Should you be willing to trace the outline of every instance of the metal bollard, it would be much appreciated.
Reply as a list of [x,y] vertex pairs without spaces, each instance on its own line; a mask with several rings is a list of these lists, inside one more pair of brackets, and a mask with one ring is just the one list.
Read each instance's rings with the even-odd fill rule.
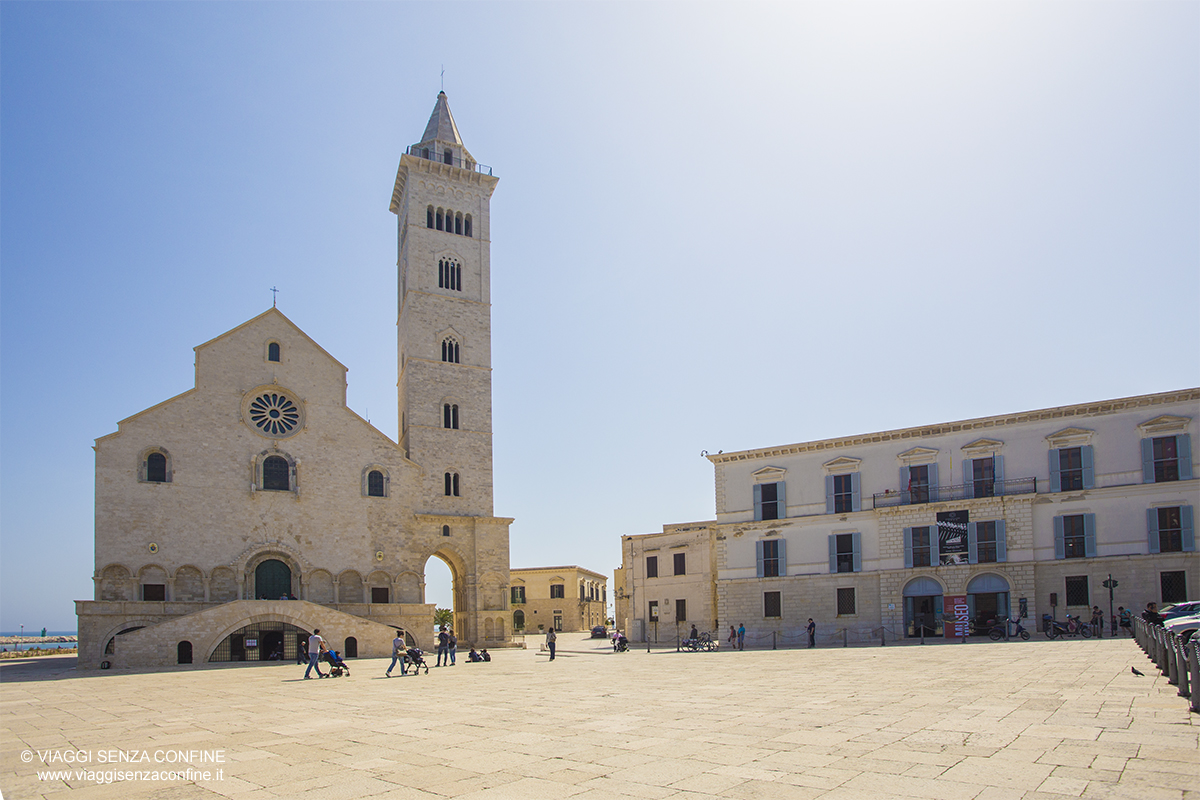
[[772,631],[772,650],[776,650],[777,648],[776,637],[776,631]]
[[842,629],[843,637],[843,647],[848,647],[848,630],[845,628]]
[[[1190,651],[1190,657],[1188,660],[1188,667],[1191,678],[1191,685],[1194,687],[1200,687],[1200,645],[1193,636]],[[1192,690],[1190,700],[1190,707],[1193,712],[1200,712],[1200,690]]]
[[1188,653],[1186,645],[1180,639],[1176,641],[1177,652],[1178,678],[1178,695],[1184,697],[1189,697],[1191,693],[1190,688],[1188,657]]
[[1179,681],[1179,667],[1176,656],[1175,637],[1173,633],[1164,631],[1164,642],[1166,649],[1167,674],[1168,684],[1173,684],[1177,685]]

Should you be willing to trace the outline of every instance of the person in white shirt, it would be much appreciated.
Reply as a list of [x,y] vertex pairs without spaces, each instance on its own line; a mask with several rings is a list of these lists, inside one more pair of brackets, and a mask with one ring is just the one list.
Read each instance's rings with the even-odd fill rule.
[[319,677],[325,677],[321,672],[319,668],[318,662],[322,648],[325,646],[325,640],[319,634],[319,629],[314,629],[313,634],[309,637],[308,641],[309,663],[304,676],[305,680],[311,678],[310,672],[315,668]]

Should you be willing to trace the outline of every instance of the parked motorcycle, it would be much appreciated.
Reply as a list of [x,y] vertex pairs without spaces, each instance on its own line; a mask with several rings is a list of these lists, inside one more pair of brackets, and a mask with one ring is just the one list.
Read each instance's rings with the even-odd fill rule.
[[1067,615],[1066,621],[1048,620],[1045,632],[1048,638],[1053,640],[1059,636],[1081,636],[1088,639],[1092,636],[1090,625],[1083,623],[1080,617]]

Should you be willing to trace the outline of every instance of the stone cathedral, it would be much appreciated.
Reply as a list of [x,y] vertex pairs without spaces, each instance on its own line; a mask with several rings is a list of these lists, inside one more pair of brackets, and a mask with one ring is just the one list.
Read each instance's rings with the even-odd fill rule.
[[493,516],[492,476],[489,203],[498,179],[466,151],[443,91],[422,136],[400,159],[389,209],[398,217],[398,444],[346,407],[346,368],[275,308],[195,348],[195,387],[119,422],[117,432],[96,440],[95,599],[77,602],[81,669],[294,659],[313,628],[346,656],[387,656],[397,627],[418,647],[432,648],[434,606],[424,598],[424,565],[435,556],[448,564],[453,578],[454,624],[461,645],[499,646],[511,640],[508,624],[510,519]]

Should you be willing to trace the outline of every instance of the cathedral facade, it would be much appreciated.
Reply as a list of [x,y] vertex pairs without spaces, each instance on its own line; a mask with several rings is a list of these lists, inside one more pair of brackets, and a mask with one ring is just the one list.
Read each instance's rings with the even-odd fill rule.
[[314,628],[346,656],[386,656],[399,627],[417,647],[431,648],[434,608],[424,597],[424,565],[435,556],[447,563],[453,577],[454,623],[460,642],[496,647],[510,641],[508,518],[494,517],[492,490],[489,205],[497,180],[464,147],[444,93],[440,93],[423,137],[401,156],[390,206],[398,221],[398,400],[400,440],[395,443],[346,406],[346,369],[275,307],[195,349],[195,388],[119,422],[118,431],[96,440],[95,598],[77,603],[81,669],[293,659]]

